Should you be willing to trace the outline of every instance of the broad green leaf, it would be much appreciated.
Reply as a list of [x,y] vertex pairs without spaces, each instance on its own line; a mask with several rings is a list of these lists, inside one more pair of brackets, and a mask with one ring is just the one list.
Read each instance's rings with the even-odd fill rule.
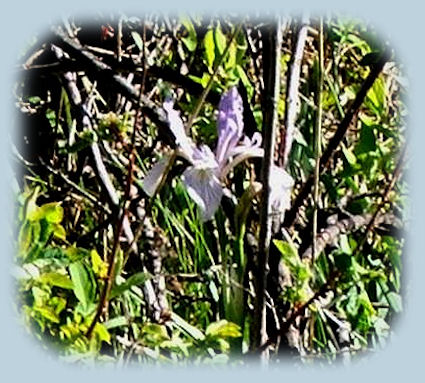
[[66,233],[65,229],[62,225],[58,224],[57,224],[53,226],[53,233],[54,237],[55,237],[62,240],[66,240]]
[[223,33],[220,26],[216,27],[214,33],[214,38],[215,46],[220,56],[222,55],[226,47],[227,41],[226,37]]
[[228,50],[227,57],[228,57],[225,65],[225,69],[228,71],[232,71],[236,66],[236,54],[237,50],[236,43],[237,42],[233,41],[230,46]]
[[45,302],[49,297],[49,293],[46,291],[36,286],[33,286],[31,290],[33,298],[34,298],[34,305],[37,306],[43,306]]
[[358,155],[362,153],[366,153],[371,152],[376,150],[376,138],[372,128],[365,124],[362,124],[362,127],[360,133],[360,137],[355,149],[355,153]]
[[50,272],[42,274],[39,278],[39,282],[50,285],[51,286],[62,287],[60,288],[72,290],[74,287],[72,282],[68,275],[62,274],[58,272]]
[[103,341],[109,344],[111,343],[111,337],[108,331],[104,325],[100,323],[96,323],[93,333],[97,336],[100,341]]
[[84,309],[88,307],[93,301],[95,293],[95,287],[89,272],[82,262],[74,262],[69,266],[69,270],[73,284],[73,290],[75,295],[79,301],[82,305]]
[[359,305],[358,304],[358,293],[357,288],[356,286],[352,286],[348,291],[346,295],[347,295],[348,298],[346,308],[347,313],[353,317],[357,315]]
[[44,218],[50,223],[57,224],[61,222],[63,218],[64,214],[64,211],[60,203],[56,202],[51,202],[53,203],[49,203],[42,205],[39,209],[39,219]]
[[206,335],[208,336],[225,338],[226,337],[236,338],[242,336],[239,326],[233,323],[226,320],[220,320],[220,321],[212,323],[207,327],[206,331]]
[[211,29],[209,30],[208,30],[204,37],[204,46],[205,56],[207,61],[207,65],[210,70],[213,66],[215,58],[215,51],[214,34],[212,29]]
[[239,64],[238,66],[237,64],[236,69],[238,76],[242,82],[242,83],[245,87],[247,92],[248,99],[251,99],[253,95],[254,90],[253,86],[249,80],[249,79],[244,70]]
[[181,21],[187,32],[187,36],[182,38],[182,40],[186,47],[190,52],[194,52],[196,50],[197,42],[197,34],[193,24],[190,19],[186,18],[185,18]]
[[368,91],[365,103],[369,108],[373,112],[378,115],[381,115],[386,109],[386,93],[385,84],[382,78],[378,77],[369,91]]
[[54,312],[58,315],[65,309],[66,305],[67,302],[65,298],[56,296],[54,297],[52,297],[49,301],[49,306],[53,308]]
[[89,256],[91,254],[88,250],[81,248],[73,246],[69,246],[65,251],[65,253],[68,258],[71,262],[76,262],[81,260]]
[[36,187],[32,193],[31,193],[27,199],[26,204],[25,211],[25,215],[24,219],[26,219],[32,221],[37,220],[38,207],[36,203],[36,201],[38,197],[40,189],[39,187]]
[[35,312],[37,312],[45,318],[52,322],[57,323],[61,322],[60,321],[59,317],[51,307],[45,306],[39,307],[37,306],[33,308]]
[[103,322],[104,327],[109,330],[115,328],[125,326],[127,326],[129,323],[126,317],[124,316],[119,316],[114,318],[113,318]]
[[[33,228],[32,225],[34,224],[28,221],[21,226],[18,237],[19,247],[19,252],[22,257],[25,258],[34,240],[33,237]],[[38,222],[35,224],[39,224]]]
[[355,155],[352,153],[351,149],[348,149],[345,145],[341,145],[343,153],[347,161],[350,165],[352,165],[356,164],[357,160]]
[[150,323],[143,326],[142,331],[143,340],[152,346],[159,346],[165,341],[169,341],[170,338],[164,325],[160,325],[155,323]]
[[340,236],[340,241],[339,239],[340,245],[340,250],[347,254],[350,255],[352,252],[349,242],[348,237],[346,234],[344,234]]
[[92,268],[94,272],[98,277],[103,279],[107,277],[108,265],[106,262],[104,262],[95,249],[90,252],[90,255],[92,264]]
[[173,311],[171,314],[171,320],[173,321],[174,325],[181,329],[194,339],[196,340],[200,340],[201,341],[205,339],[205,335],[198,329],[195,327],[191,325],[182,318],[175,313]]
[[152,277],[149,273],[141,272],[140,272],[133,275],[127,279],[124,283],[117,285],[114,286],[111,291],[110,298],[111,299],[122,294],[129,289],[134,286],[142,285],[148,280]]
[[294,259],[298,258],[298,253],[295,247],[294,247],[289,243],[285,241],[279,240],[273,240],[274,245],[275,245],[285,259],[292,260],[296,260]]

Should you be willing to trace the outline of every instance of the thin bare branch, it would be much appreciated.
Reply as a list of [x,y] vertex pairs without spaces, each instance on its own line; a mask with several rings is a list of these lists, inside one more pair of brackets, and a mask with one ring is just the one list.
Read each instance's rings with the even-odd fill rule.
[[294,135],[297,116],[299,109],[299,92],[300,76],[305,44],[308,33],[308,18],[304,16],[299,30],[294,53],[292,58],[292,62],[288,76],[288,85],[286,98],[285,133],[282,137],[280,144],[279,153],[282,153],[279,159],[279,166],[284,167],[287,165],[289,154],[291,150]]
[[[262,207],[260,215],[260,233],[259,244],[258,265],[255,277],[255,287],[256,293],[254,311],[253,336],[251,348],[256,349],[267,340],[266,317],[266,300],[267,278],[269,269],[268,262],[272,228],[272,221],[270,200],[270,172],[274,162],[274,152],[276,136],[277,122],[277,105],[280,92],[280,51],[282,35],[281,23],[279,18],[271,24],[267,26],[263,31],[263,56],[265,93],[263,103],[264,110],[263,115],[263,122],[264,158],[262,164]],[[267,359],[268,351],[264,349],[262,353],[263,360]]]

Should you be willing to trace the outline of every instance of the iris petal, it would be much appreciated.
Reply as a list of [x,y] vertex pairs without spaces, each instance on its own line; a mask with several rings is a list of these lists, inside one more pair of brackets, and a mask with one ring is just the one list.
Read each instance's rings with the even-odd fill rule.
[[183,174],[183,181],[186,186],[189,195],[199,207],[201,212],[201,220],[206,221],[212,219],[221,202],[221,199],[223,195],[223,189],[221,184],[215,173],[215,170],[211,168],[199,168],[192,166],[186,169]]
[[166,99],[163,104],[163,108],[167,115],[167,120],[169,124],[169,127],[176,139],[176,144],[180,150],[180,154],[185,158],[192,162],[193,152],[196,147],[194,143],[191,138],[187,136],[184,126],[183,122],[180,116],[180,112],[175,110],[173,107],[174,103],[172,99]]
[[271,169],[270,180],[270,201],[272,209],[276,213],[282,213],[290,208],[290,202],[292,188],[294,184],[294,181],[290,175],[282,168],[274,165]]
[[165,171],[169,163],[171,156],[165,156],[156,163],[153,166],[148,172],[142,182],[142,186],[144,191],[151,197],[152,197],[157,189]]
[[243,128],[243,103],[236,87],[232,87],[222,96],[219,104],[218,121],[217,125],[218,133],[218,139],[216,153],[217,162],[222,166],[224,166],[229,156],[229,152],[236,147],[242,136]]

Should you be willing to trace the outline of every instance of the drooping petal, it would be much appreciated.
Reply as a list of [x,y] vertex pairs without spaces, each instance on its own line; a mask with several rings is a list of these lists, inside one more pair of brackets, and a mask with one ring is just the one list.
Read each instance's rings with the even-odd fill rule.
[[232,169],[240,163],[250,158],[257,157],[263,157],[264,151],[261,147],[262,137],[260,133],[256,131],[251,139],[245,136],[235,147],[228,152],[228,159],[231,159],[231,161],[221,167],[220,176],[221,179],[224,179]]
[[242,99],[238,92],[236,87],[232,87],[222,96],[219,105],[217,128],[218,130],[218,140],[216,150],[216,154],[217,162],[222,166],[224,166],[229,156],[229,152],[236,146],[242,137],[243,127],[243,104]]
[[153,166],[148,172],[142,182],[142,187],[145,192],[151,197],[152,197],[157,189],[171,158],[171,155],[166,155],[157,162]]
[[261,133],[257,132],[255,132],[252,137],[251,140],[249,137],[245,136],[243,138],[239,143],[238,145],[231,149],[228,153],[228,157],[233,157],[245,152],[246,151],[252,149],[258,149],[261,147],[262,139]]
[[192,162],[193,151],[196,147],[194,143],[191,138],[187,136],[184,126],[183,122],[180,116],[180,112],[173,108],[174,102],[172,99],[166,99],[163,104],[163,108],[166,113],[167,120],[169,124],[170,129],[175,137],[176,141],[176,144],[180,150],[181,156]]
[[201,220],[206,221],[212,219],[220,204],[223,193],[223,189],[221,184],[215,173],[215,170],[211,168],[198,168],[190,165],[183,173],[183,181],[187,189],[189,195],[199,207],[201,212]]

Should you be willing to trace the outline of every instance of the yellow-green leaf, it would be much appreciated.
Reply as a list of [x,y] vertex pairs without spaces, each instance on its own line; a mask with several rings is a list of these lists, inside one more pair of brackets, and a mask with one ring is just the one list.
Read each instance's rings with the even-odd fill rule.
[[90,253],[91,260],[94,273],[99,277],[103,279],[107,277],[108,264],[102,260],[102,259],[99,255],[96,250],[92,250]]

